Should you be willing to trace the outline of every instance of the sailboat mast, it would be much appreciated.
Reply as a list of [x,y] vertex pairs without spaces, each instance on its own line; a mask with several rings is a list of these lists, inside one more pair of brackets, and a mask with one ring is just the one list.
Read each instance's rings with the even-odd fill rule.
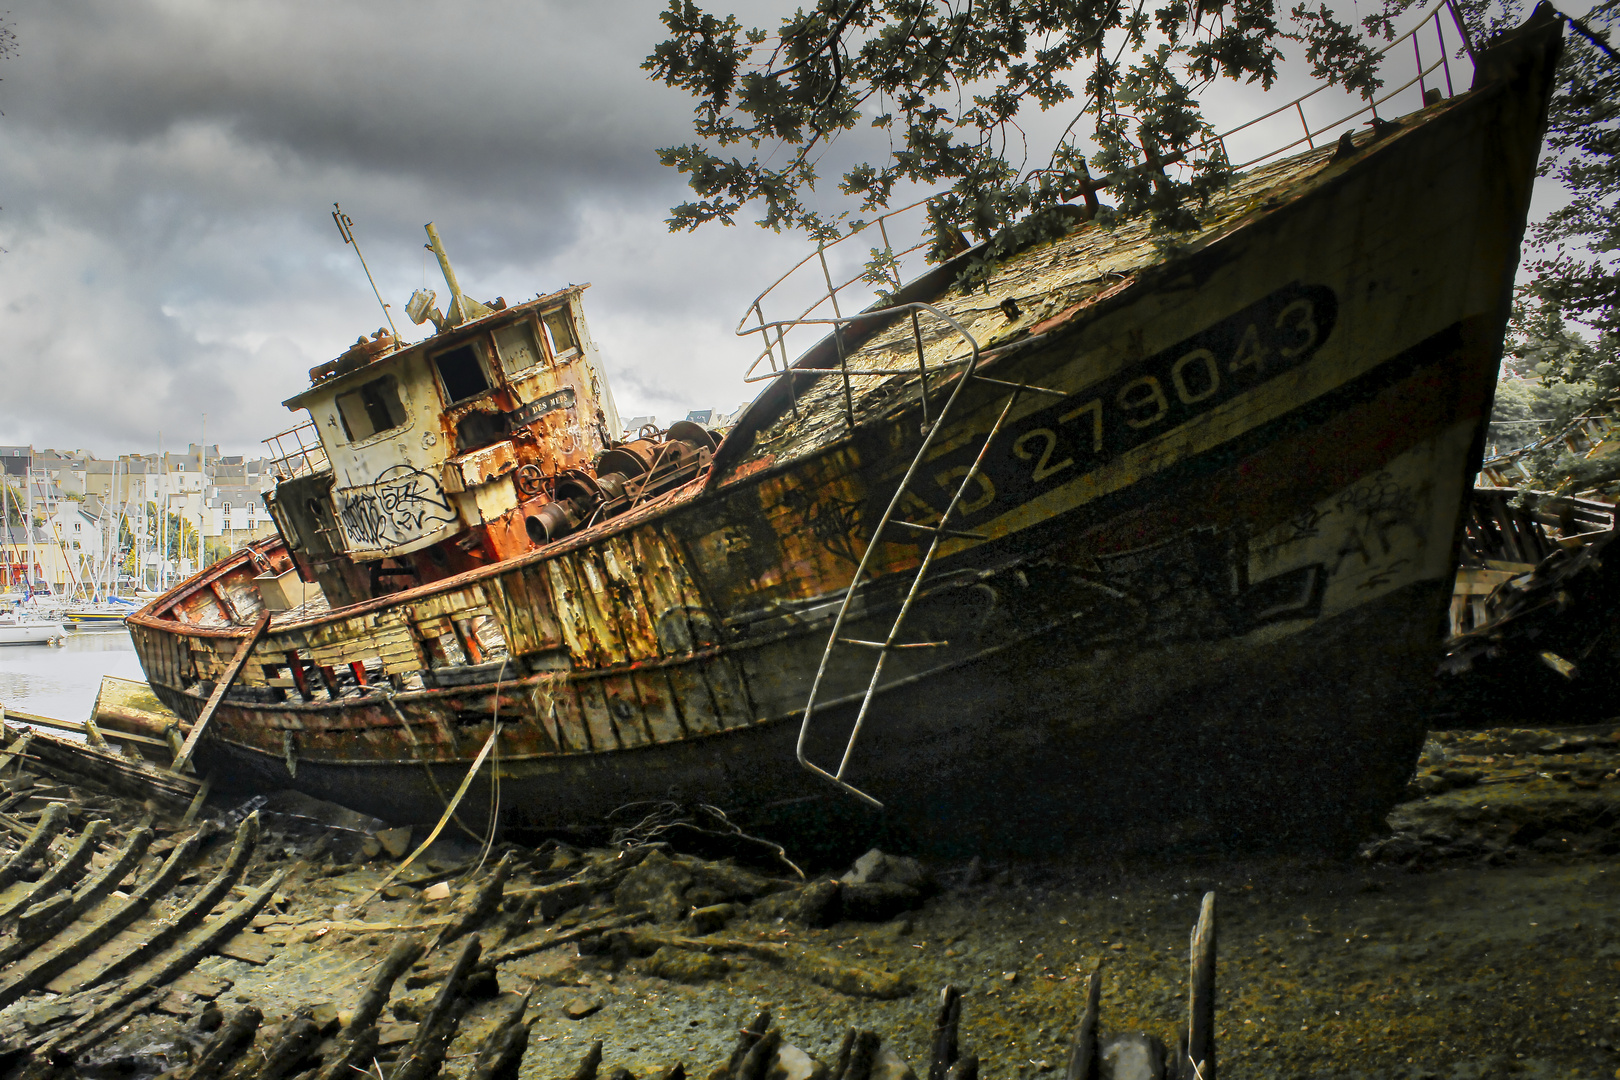
[[26,570],[29,596],[32,600],[35,585],[34,571],[37,560],[37,553],[35,545],[33,526],[32,446],[25,461],[25,485],[26,509],[24,526],[28,547],[28,558]]

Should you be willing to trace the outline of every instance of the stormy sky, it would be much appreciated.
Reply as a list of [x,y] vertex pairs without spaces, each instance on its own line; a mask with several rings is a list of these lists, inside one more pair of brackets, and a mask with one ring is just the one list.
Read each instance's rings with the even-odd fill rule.
[[[753,394],[740,376],[754,352],[730,333],[754,294],[806,251],[803,241],[743,225],[670,235],[662,219],[687,193],[679,175],[659,165],[653,148],[689,138],[689,100],[648,80],[638,65],[662,35],[654,0],[323,3],[258,0],[24,0],[10,12],[19,52],[0,71],[0,441],[115,453],[182,445],[203,436],[241,453],[297,419],[278,404],[307,384],[307,371],[382,323],[362,270],[328,215],[335,200],[351,217],[371,268],[406,337],[421,336],[402,315],[406,298],[421,285],[447,292],[423,244],[422,223],[434,220],[468,294],[514,301],[587,280],[586,309],[624,417],[654,413],[666,422],[696,408],[733,408]],[[1221,90],[1217,110],[1228,121],[1257,112],[1267,98],[1248,88]],[[754,4],[749,14],[768,22],[780,5]]]

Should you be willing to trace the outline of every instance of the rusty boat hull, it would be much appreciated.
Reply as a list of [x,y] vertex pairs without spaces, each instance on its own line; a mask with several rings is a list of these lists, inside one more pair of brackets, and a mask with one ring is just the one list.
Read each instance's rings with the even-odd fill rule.
[[[910,514],[940,513],[982,452],[982,464],[920,593],[903,636],[932,647],[892,651],[845,778],[885,803],[888,823],[928,843],[970,846],[1089,837],[1114,844],[1223,836],[1331,842],[1363,830],[1393,803],[1413,768],[1448,615],[1465,497],[1478,467],[1557,46],[1556,30],[1534,23],[1482,55],[1474,89],[1344,148],[1294,157],[1235,181],[1215,224],[1181,255],[1155,256],[1146,233],[1090,227],[1008,261],[982,296],[951,301],[984,332],[986,382],[972,382],[924,459]],[[878,313],[845,329],[857,393],[846,399],[830,341],[801,358],[794,388],[780,381],[750,406],[699,479],[521,557],[327,611],[277,613],[208,722],[196,766],[247,786],[294,787],[397,822],[434,822],[493,733],[493,746],[457,813],[475,830],[495,817],[550,829],[597,825],[625,804],[660,799],[716,804],[746,823],[845,821],[855,803],[801,768],[794,756],[806,699],[857,564],[922,440],[918,394],[882,357],[912,332]],[[261,610],[252,581],[284,554],[275,538],[213,566],[128,620],[151,687],[184,720],[196,720]],[[882,641],[922,558],[922,542],[885,533],[841,634]],[[831,767],[843,754],[873,660],[843,648],[829,660],[805,756]],[[986,450],[1011,383],[1064,393],[1021,395]],[[1006,328],[998,303],[1013,294],[1028,313]]]

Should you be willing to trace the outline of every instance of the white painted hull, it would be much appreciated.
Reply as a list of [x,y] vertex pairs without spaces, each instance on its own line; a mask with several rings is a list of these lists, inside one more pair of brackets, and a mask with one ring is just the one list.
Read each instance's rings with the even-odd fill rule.
[[19,622],[0,622],[0,645],[22,645],[45,644],[65,636],[66,630],[63,624],[57,621],[27,619]]

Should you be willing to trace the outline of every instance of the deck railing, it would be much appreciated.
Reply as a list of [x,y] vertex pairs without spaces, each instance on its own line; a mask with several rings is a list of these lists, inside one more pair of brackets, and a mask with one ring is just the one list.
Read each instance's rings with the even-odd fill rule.
[[[1452,60],[1466,56],[1468,80],[1472,77],[1473,46],[1452,0],[1438,0],[1411,28],[1375,53],[1378,71],[1387,87],[1337,119],[1313,124],[1306,113],[1308,102],[1316,112],[1332,99],[1326,83],[1158,164],[1163,167],[1182,165],[1191,157],[1218,152],[1237,171],[1252,168],[1303,146],[1312,149],[1336,138],[1346,124],[1364,117],[1379,118],[1381,112],[1412,111],[1453,95],[1466,84],[1463,71],[1452,72]],[[895,293],[904,283],[903,271],[917,270],[926,242],[923,238],[897,249],[890,237],[923,236],[929,204],[946,193],[935,193],[866,221],[838,239],[821,244],[764,289],[749,305],[735,331],[739,337],[760,334],[763,345],[743,375],[746,383],[769,381],[782,377],[804,347],[789,342],[794,330],[844,319],[843,308],[861,312],[877,297],[879,284],[861,250],[862,242],[889,267],[883,291]],[[1091,182],[1092,192],[1104,189],[1124,177],[1112,175]],[[792,312],[784,318],[768,318],[766,307]]]
[[328,461],[313,421],[307,420],[291,428],[262,440],[270,452],[269,468],[279,482],[326,469]]

